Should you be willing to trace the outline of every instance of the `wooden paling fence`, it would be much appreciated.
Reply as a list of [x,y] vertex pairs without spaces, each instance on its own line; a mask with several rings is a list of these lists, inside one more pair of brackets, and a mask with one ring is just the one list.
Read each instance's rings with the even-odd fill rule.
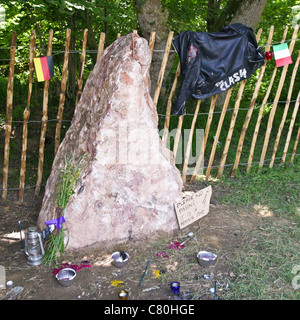
[[[209,155],[205,175],[207,181],[210,177],[212,168],[218,167],[217,178],[222,176],[226,162],[243,94],[247,80],[239,82],[239,87],[234,104],[234,108],[231,118],[226,140],[219,165],[214,165],[215,157],[219,138],[230,101],[233,88],[228,89],[215,134],[215,138]],[[5,136],[4,147],[2,194],[3,201],[7,199],[9,166],[10,141],[12,129],[13,90],[15,59],[17,44],[17,35],[13,31],[10,49],[10,59],[7,87]],[[193,182],[197,176],[207,148],[209,132],[213,129],[212,124],[217,98],[217,94],[210,99],[210,105],[200,153],[198,157],[192,174],[187,174],[187,169],[190,157],[195,126],[201,105],[201,100],[198,101],[194,112],[185,153],[183,159],[182,176],[183,182],[187,183],[187,177],[190,176],[189,182]],[[36,50],[36,33],[32,30],[29,49],[29,74],[27,103],[23,115],[23,127],[19,191],[19,201],[23,202],[24,198],[27,148],[28,138],[28,124],[30,116],[31,95],[34,78],[34,61]],[[55,155],[60,144],[61,129],[66,93],[66,88],[68,73],[68,65],[70,50],[71,29],[67,29],[66,33],[63,65],[61,77],[59,101],[57,114],[55,136]],[[44,82],[41,128],[37,174],[37,181],[35,186],[35,196],[39,195],[42,183],[45,151],[45,141],[48,118],[48,108],[49,80]],[[234,177],[239,166],[246,134],[263,80],[267,62],[260,68],[258,77],[240,135],[234,163],[231,175]],[[259,164],[260,170],[264,164],[273,124],[274,118],[286,77],[289,64],[282,68],[279,83],[270,113]],[[299,64],[300,50],[297,59],[294,63],[284,110],[280,126],[277,133],[271,160],[268,166],[273,167],[280,139],[287,117]],[[247,164],[247,173],[253,164],[253,156],[262,119],[278,69],[275,67],[265,95],[258,114]],[[172,104],[180,78],[180,65],[179,62],[168,97],[162,139],[164,143],[168,142]],[[162,85],[174,35],[171,30],[167,40],[153,98],[154,104],[158,105]],[[83,88],[83,78],[85,62],[88,30],[84,29],[77,84],[76,105],[79,101]],[[300,93],[298,93],[290,121],[283,154],[281,158],[281,163],[285,162],[299,107]],[[177,153],[183,128],[184,115],[178,117],[178,122],[174,141],[173,152],[175,158]],[[101,33],[97,53],[97,62],[104,51],[105,33]],[[298,24],[294,30],[289,46],[290,53],[293,53],[298,33]],[[52,55],[53,30],[49,30],[47,56]],[[295,157],[300,134],[299,127],[290,160],[292,163]],[[266,47],[266,51],[270,50],[275,27],[271,26]],[[149,40],[149,47],[153,56],[155,41],[155,32],[151,32]],[[286,26],[281,43],[285,42],[288,29]],[[258,44],[262,33],[261,28],[257,33]]]

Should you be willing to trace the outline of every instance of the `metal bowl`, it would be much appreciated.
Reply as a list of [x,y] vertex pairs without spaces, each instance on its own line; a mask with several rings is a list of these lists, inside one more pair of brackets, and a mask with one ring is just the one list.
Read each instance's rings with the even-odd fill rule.
[[214,254],[210,252],[204,251],[200,251],[197,255],[197,257],[198,261],[201,266],[206,268],[207,267],[211,266],[215,263],[217,259],[217,255]]
[[56,278],[61,285],[65,287],[68,287],[72,285],[75,277],[76,277],[76,272],[74,269],[70,268],[65,268],[61,270],[56,274]]
[[113,252],[111,256],[113,265],[119,268],[123,268],[127,263],[129,259],[129,254],[125,252],[121,251]]

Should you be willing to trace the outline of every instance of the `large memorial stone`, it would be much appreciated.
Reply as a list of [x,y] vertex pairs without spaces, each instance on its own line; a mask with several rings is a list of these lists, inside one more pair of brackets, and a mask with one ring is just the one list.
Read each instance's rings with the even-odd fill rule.
[[46,221],[57,217],[56,194],[60,176],[60,170],[64,165],[67,155],[78,162],[84,154],[86,165],[80,183],[71,197],[64,211],[64,215],[69,234],[69,243],[67,249],[80,248],[103,241],[124,240],[130,238],[136,239],[151,236],[158,231],[170,231],[178,228],[174,204],[182,200],[182,182],[179,170],[175,166],[172,153],[162,143],[157,129],[158,121],[157,112],[149,93],[150,85],[149,81],[150,53],[147,41],[136,34],[129,34],[120,38],[107,48],[96,64],[85,85],[83,93],[75,110],[71,125],[55,156],[51,172],[46,185],[42,206],[38,220],[38,226],[43,230]]

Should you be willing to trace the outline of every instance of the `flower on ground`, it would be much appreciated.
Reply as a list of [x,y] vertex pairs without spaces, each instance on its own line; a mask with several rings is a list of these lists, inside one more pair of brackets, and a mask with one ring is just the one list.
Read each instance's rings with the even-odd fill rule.
[[182,246],[179,242],[175,241],[172,241],[169,247],[170,249],[174,249],[177,250],[185,247],[185,246],[183,243]]
[[168,258],[169,256],[164,252],[159,252],[161,253],[157,253],[156,256],[160,256],[164,258]]
[[124,282],[124,281],[113,280],[112,282],[111,280],[111,285],[114,287],[123,287],[125,285]]
[[162,276],[160,272],[160,270],[155,270],[154,272],[153,270],[154,278],[155,279],[160,278]]

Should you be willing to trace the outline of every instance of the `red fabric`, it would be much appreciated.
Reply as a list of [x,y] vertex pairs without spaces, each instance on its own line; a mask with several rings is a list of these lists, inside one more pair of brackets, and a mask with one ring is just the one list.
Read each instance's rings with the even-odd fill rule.
[[170,249],[174,249],[177,250],[181,248],[183,248],[186,246],[183,244],[181,245],[180,243],[176,241],[172,241],[170,246],[169,247]]
[[83,268],[87,268],[91,267],[91,264],[87,263],[83,263],[79,265],[74,265],[66,263],[60,265],[60,268],[53,268],[53,272],[51,272],[55,275],[61,270],[65,268],[71,268],[75,270],[76,271],[78,271],[82,269]]

